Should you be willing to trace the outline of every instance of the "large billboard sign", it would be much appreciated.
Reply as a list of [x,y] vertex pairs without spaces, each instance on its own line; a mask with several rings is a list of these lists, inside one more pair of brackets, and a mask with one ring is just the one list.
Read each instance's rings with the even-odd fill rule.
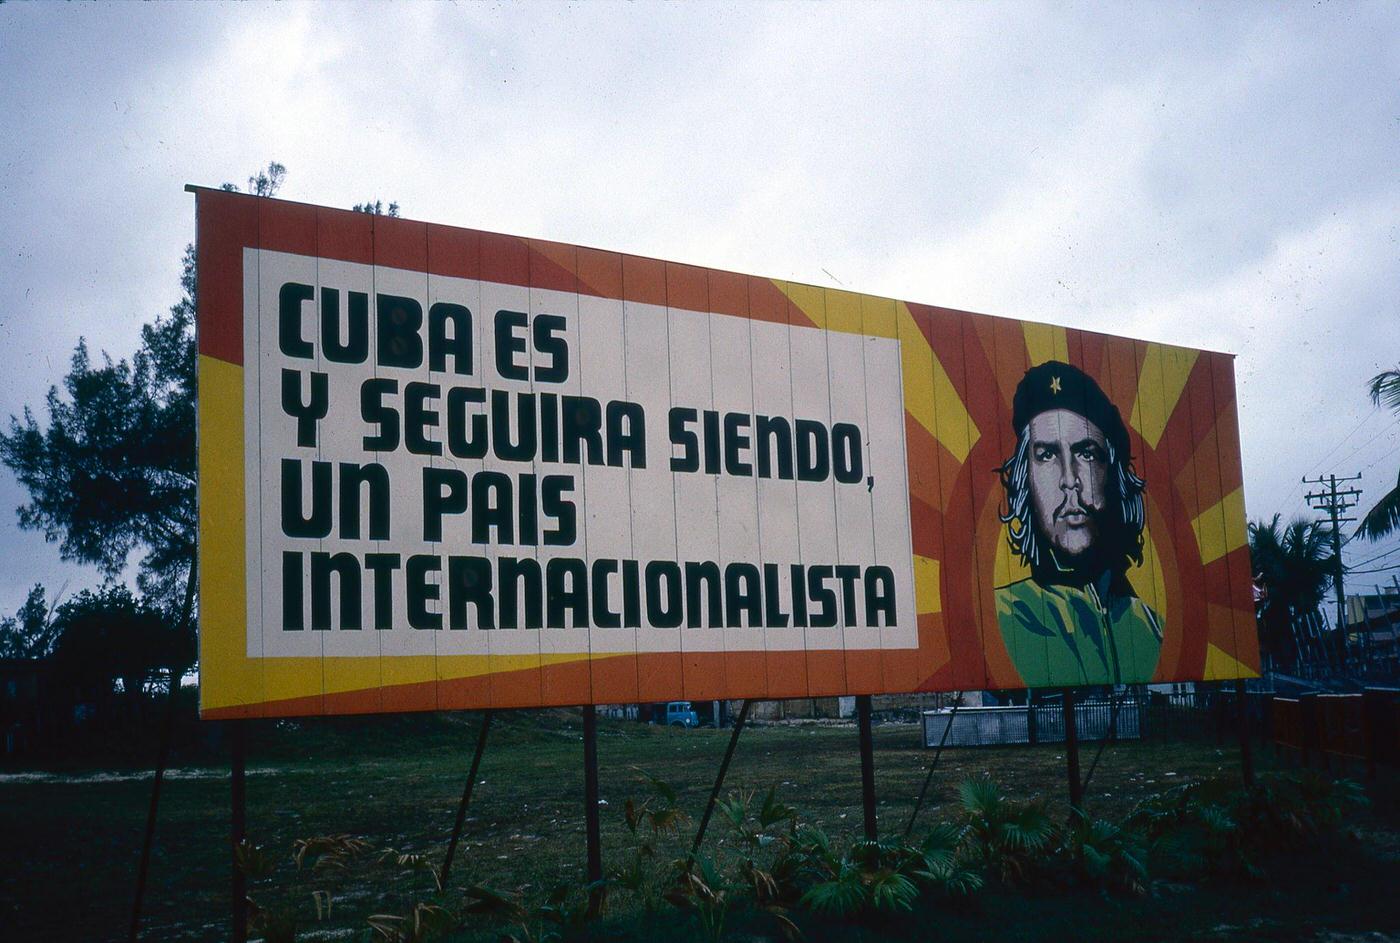
[[547,242],[198,188],[201,675],[205,718],[916,691],[1216,679],[1254,675],[1257,663],[1231,358],[1216,354]]

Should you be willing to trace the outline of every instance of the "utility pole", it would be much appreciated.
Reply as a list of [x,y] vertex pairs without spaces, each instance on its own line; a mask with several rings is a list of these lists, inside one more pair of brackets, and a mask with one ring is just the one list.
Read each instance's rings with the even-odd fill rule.
[[1359,473],[1354,476],[1339,478],[1333,475],[1311,479],[1304,477],[1301,482],[1327,487],[1325,491],[1310,492],[1305,495],[1310,507],[1327,515],[1331,523],[1335,566],[1334,583],[1337,607],[1337,643],[1338,669],[1345,663],[1346,627],[1345,599],[1343,582],[1344,572],[1341,553],[1340,523],[1356,521],[1342,515],[1359,502],[1361,492],[1354,488],[1338,489],[1338,484],[1362,479]]

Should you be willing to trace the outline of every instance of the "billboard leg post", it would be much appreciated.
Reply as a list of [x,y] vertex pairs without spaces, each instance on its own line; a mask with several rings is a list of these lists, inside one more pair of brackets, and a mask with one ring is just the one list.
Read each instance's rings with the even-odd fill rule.
[[866,841],[877,841],[877,828],[873,755],[873,739],[871,721],[871,695],[857,695],[856,700],[859,732],[864,830]]
[[716,802],[724,781],[740,735],[744,727],[749,712],[751,701],[745,698],[734,724],[730,739],[692,845],[690,856],[694,860],[701,845]]
[[912,831],[915,822],[923,803],[943,750],[947,742],[962,699],[962,692],[958,692],[946,726],[932,760],[927,774],[905,829],[904,836],[908,837]]
[[233,921],[232,934],[233,943],[246,943],[248,936],[248,916],[246,878],[236,858],[237,851],[246,838],[246,775],[247,721],[235,720],[230,723],[231,757],[231,839],[234,856],[231,880],[232,914]]
[[1075,708],[1075,694],[1073,688],[1064,688],[1062,698],[1069,791],[1072,814],[1082,814],[1083,796],[1083,788],[1080,776],[1079,754]]
[[[167,695],[167,710],[158,755],[140,861],[129,932],[129,943],[135,943],[138,937],[141,912],[154,836],[159,799],[172,739],[177,708],[177,696],[183,672],[172,667]],[[197,558],[191,557],[180,622],[182,634],[189,632],[194,597],[198,576]]]
[[602,870],[598,805],[599,800],[597,750],[596,711],[594,705],[583,705],[584,763],[585,785],[585,817],[587,848],[587,879],[590,886],[588,911],[590,915],[595,915],[601,910],[602,898],[601,882],[603,877]]
[[1250,740],[1250,723],[1246,691],[1246,681],[1239,678],[1236,682],[1236,696],[1238,716],[1238,730],[1241,760],[1242,779],[1246,787],[1253,787],[1255,780],[1252,747]]
[[481,725],[476,747],[455,819],[454,828],[445,857],[440,878],[442,887],[446,888],[457,845],[459,841],[485,746],[493,714],[488,710],[483,712]]
[[1117,722],[1121,699],[1127,697],[1128,692],[1126,688],[1121,695],[1111,696],[1109,728],[1107,735],[1101,739],[1090,766],[1082,781],[1081,791],[1087,788],[1094,774],[1106,746],[1116,741]]
[[178,683],[177,673],[172,671],[166,716],[161,736],[141,854],[139,861],[137,879],[128,939],[132,943],[138,939],[140,919],[155,831],[160,794],[167,765],[175,716],[175,693]]

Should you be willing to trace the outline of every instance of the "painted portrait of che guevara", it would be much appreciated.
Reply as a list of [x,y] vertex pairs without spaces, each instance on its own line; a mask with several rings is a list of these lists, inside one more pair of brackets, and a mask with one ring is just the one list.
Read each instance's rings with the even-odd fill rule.
[[1160,617],[1135,592],[1126,574],[1131,565],[1143,563],[1144,481],[1133,472],[1129,436],[1119,411],[1092,378],[1072,365],[1053,361],[1033,366],[1022,378],[1013,397],[1014,452],[999,469],[1007,504],[1002,516],[1011,549],[1031,571],[1029,577],[995,589],[998,623],[1008,652],[1027,687],[1148,682],[1155,672],[1164,631]]

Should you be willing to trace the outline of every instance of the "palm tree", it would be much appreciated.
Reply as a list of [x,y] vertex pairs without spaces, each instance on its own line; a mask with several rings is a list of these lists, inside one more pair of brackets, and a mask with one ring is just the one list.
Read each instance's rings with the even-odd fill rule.
[[[1357,529],[1357,533],[1374,541],[1390,534],[1400,528],[1400,476],[1398,476],[1396,486],[1383,496],[1380,500],[1365,516]],[[1380,372],[1370,380],[1370,395],[1374,405],[1387,407],[1400,413],[1400,368]]]
[[1271,651],[1286,662],[1296,641],[1291,635],[1294,619],[1310,614],[1318,608],[1332,585],[1336,568],[1336,560],[1332,548],[1332,531],[1330,525],[1298,517],[1283,527],[1279,515],[1275,514],[1269,522],[1250,521],[1248,532],[1254,578],[1266,596],[1260,611],[1260,619],[1266,644]]

